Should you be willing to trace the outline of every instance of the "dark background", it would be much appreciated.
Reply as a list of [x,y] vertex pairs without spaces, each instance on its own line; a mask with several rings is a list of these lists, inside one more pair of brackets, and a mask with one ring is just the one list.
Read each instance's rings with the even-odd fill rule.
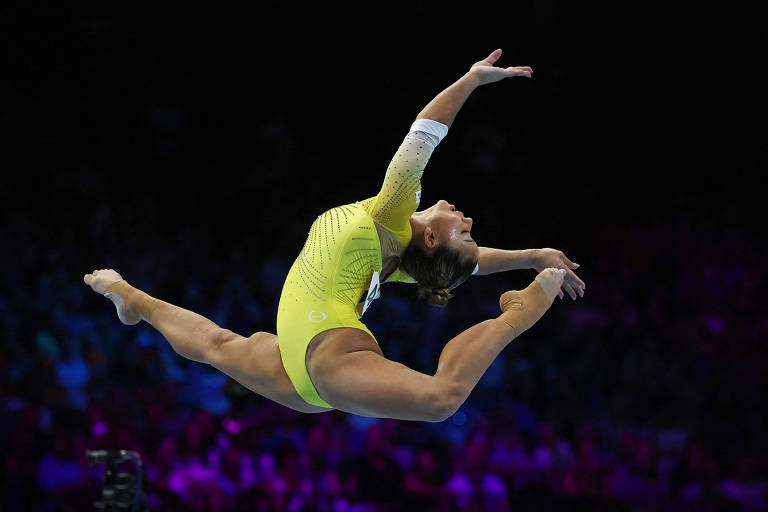
[[[93,8],[76,11],[52,8],[29,16],[35,20],[10,39],[4,131],[22,157],[5,163],[11,179],[3,184],[3,203],[12,210],[50,219],[47,209],[66,204],[74,226],[88,210],[88,194],[106,195],[127,203],[141,196],[147,209],[157,209],[152,230],[174,230],[181,225],[206,226],[221,245],[237,245],[241,236],[273,237],[283,229],[267,212],[300,196],[307,207],[296,213],[308,221],[328,206],[372,192],[404,130],[428,100],[497,46],[505,50],[499,65],[532,65],[534,80],[511,80],[484,88],[470,98],[451,131],[451,139],[435,155],[425,176],[425,205],[446,196],[471,214],[491,203],[495,218],[477,218],[477,237],[488,244],[522,246],[535,242],[592,251],[587,226],[669,221],[688,213],[720,230],[735,226],[760,228],[750,210],[760,190],[748,179],[766,162],[762,126],[764,76],[759,56],[767,41],[763,25],[713,25],[681,20],[647,24],[617,15],[614,22],[605,14],[591,23],[570,21],[573,13],[554,10],[550,22],[540,14],[533,22],[516,12],[491,12],[471,21],[439,15],[431,19],[426,8],[414,8],[414,14],[369,15],[356,18],[311,11],[302,17],[281,12],[215,14],[205,20],[200,12],[108,12]],[[278,249],[293,252],[302,231],[287,234]],[[36,202],[13,190],[34,184]],[[488,163],[489,147],[500,158]]]
[[[54,386],[56,363],[83,349],[94,376],[103,339],[130,340],[136,331],[117,325],[111,307],[81,284],[83,274],[98,268],[115,268],[131,283],[158,297],[227,322],[225,326],[244,335],[260,330],[275,332],[275,312],[283,276],[298,253],[313,219],[328,208],[376,194],[388,163],[418,112],[428,101],[496,47],[505,50],[498,65],[531,65],[534,77],[505,80],[474,91],[431,159],[423,178],[422,207],[446,198],[474,219],[473,235],[480,245],[510,249],[554,246],[582,266],[576,273],[588,284],[583,299],[559,301],[530,334],[501,355],[495,373],[467,400],[465,428],[505,415],[495,402],[510,399],[553,421],[561,437],[576,445],[585,421],[608,421],[607,431],[681,428],[718,463],[720,482],[736,474],[749,483],[768,468],[766,444],[766,245],[761,178],[766,166],[764,51],[768,42],[765,19],[738,7],[633,4],[580,7],[548,2],[506,8],[468,4],[458,8],[419,3],[387,8],[323,8],[269,3],[255,11],[221,7],[125,9],[98,5],[13,7],[5,10],[2,137],[6,144],[0,184],[0,311],[2,315],[3,427],[7,434],[6,489],[26,483],[9,509],[34,496],[53,496],[54,503],[88,503],[99,480],[62,490],[44,485],[35,462],[48,451],[83,464],[82,453],[66,452],[78,432],[89,430],[99,399],[143,386],[166,397],[169,411],[200,410],[199,404],[178,402],[146,368],[146,353],[105,350],[103,376],[88,383],[89,406],[79,409],[67,401],[63,376]],[[412,287],[394,284],[366,319],[387,356],[424,372],[433,372],[442,345],[456,333],[492,315],[500,292],[526,286],[536,274],[522,271],[469,280],[444,311],[416,303]],[[157,451],[153,435],[136,426],[134,438],[90,439],[84,445]],[[27,439],[11,405],[22,401],[31,418],[53,410],[54,431],[42,427]],[[285,423],[310,429],[323,421],[276,406]],[[233,418],[253,405],[265,399],[230,391]],[[680,461],[670,500],[696,472]],[[517,419],[515,425],[533,449],[542,437]],[[51,334],[60,355],[47,357],[40,332]],[[13,455],[14,435],[30,441],[30,453]],[[522,502],[534,507],[560,488],[554,486]],[[399,440],[417,447],[420,436],[409,430]],[[331,413],[339,429],[348,415]],[[148,487],[163,497],[160,480]]]

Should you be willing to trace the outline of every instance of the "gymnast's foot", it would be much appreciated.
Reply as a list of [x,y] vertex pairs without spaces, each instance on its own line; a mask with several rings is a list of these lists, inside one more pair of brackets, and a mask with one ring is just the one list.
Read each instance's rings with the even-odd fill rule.
[[[537,275],[534,282],[529,287],[522,291],[512,290],[508,291],[501,295],[499,303],[502,313],[512,309],[523,310],[523,301],[526,296],[532,299],[538,295],[537,299],[543,298],[542,295],[546,297],[545,301],[552,302],[557,294],[562,284],[565,274],[565,270],[561,269],[547,268]],[[541,285],[541,290],[537,290],[536,281]]]
[[517,337],[537,322],[550,307],[562,284],[565,274],[565,270],[551,268],[547,268],[537,275],[536,279],[528,287],[521,291],[513,290],[508,291],[501,295],[499,302],[502,313],[499,318],[507,323],[514,331],[514,336]]
[[140,322],[142,318],[138,312],[131,311],[126,307],[124,299],[119,294],[114,291],[107,291],[113,284],[123,280],[119,273],[111,269],[103,269],[99,270],[95,270],[90,274],[84,275],[84,282],[91,287],[94,291],[103,295],[110,299],[115,305],[119,319],[126,325],[134,325]]

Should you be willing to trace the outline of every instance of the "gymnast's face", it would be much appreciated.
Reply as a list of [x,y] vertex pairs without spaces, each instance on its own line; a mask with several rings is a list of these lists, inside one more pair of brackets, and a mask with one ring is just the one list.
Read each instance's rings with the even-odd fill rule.
[[418,213],[422,215],[426,225],[424,242],[428,249],[441,244],[447,244],[456,248],[468,258],[476,259],[479,252],[478,246],[471,235],[471,231],[473,222],[471,218],[467,217],[453,205],[444,200],[440,200],[432,206]]

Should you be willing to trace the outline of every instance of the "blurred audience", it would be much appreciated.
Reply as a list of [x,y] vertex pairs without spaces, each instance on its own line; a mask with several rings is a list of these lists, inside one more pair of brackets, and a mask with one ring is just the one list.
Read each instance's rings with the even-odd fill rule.
[[[82,284],[82,275],[94,267],[114,267],[132,283],[154,295],[196,311],[241,334],[273,329],[281,282],[292,260],[279,253],[259,254],[244,242],[227,254],[215,253],[212,241],[191,231],[147,241],[151,250],[115,235],[138,221],[128,208],[117,211],[106,202],[96,202],[86,233],[50,233],[45,226],[13,215],[0,233],[0,245],[16,249],[0,252],[0,457],[3,466],[0,510],[90,510],[101,492],[103,465],[87,466],[86,449],[135,449],[143,459],[146,502],[155,510],[236,511],[499,511],[511,509],[748,510],[768,510],[768,456],[765,419],[768,321],[760,297],[766,289],[766,250],[736,231],[721,235],[691,218],[625,229],[606,226],[597,237],[605,248],[578,272],[588,284],[585,298],[557,302],[545,318],[500,355],[457,414],[440,424],[365,418],[336,411],[313,415],[301,414],[257,396],[209,366],[182,359],[147,323],[128,328],[119,323],[112,305]],[[499,313],[485,277],[465,284],[445,310],[413,302],[408,286],[392,285],[365,320],[381,341],[386,355],[425,372],[433,372],[442,344],[471,324]],[[518,278],[498,276],[502,283]]]

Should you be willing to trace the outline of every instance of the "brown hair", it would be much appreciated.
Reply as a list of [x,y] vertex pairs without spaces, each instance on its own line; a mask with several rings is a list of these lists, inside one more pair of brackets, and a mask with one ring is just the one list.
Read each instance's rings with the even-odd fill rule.
[[464,258],[458,249],[444,245],[439,245],[430,252],[423,247],[416,243],[412,242],[407,247],[402,257],[400,268],[417,282],[418,294],[418,299],[426,299],[428,303],[435,306],[444,307],[453,296],[449,291],[459,285],[471,275],[477,263],[475,259]]

